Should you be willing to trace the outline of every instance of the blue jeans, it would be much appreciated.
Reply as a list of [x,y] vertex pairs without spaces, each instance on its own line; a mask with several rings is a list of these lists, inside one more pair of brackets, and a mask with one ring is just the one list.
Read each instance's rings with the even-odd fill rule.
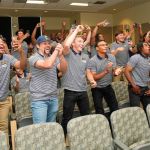
[[44,100],[32,101],[31,104],[32,114],[33,118],[33,122],[34,124],[39,123],[51,122],[55,122],[56,120],[56,116],[58,109],[58,99],[56,98],[51,98],[53,99]]

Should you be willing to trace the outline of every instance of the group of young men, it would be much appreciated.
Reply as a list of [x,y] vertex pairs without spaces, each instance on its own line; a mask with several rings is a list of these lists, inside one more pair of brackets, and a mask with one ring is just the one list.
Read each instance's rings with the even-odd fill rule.
[[[144,41],[138,44],[138,53],[129,58],[129,50],[133,50],[129,46],[125,39],[124,33],[119,32],[115,35],[116,39],[109,51],[108,45],[105,40],[97,40],[95,46],[96,50],[96,54],[90,59],[88,55],[82,52],[85,47],[85,42],[81,34],[85,29],[84,25],[78,25],[75,29],[71,29],[63,44],[58,43],[52,54],[50,53],[51,47],[51,41],[49,37],[45,35],[39,36],[36,41],[38,51],[29,58],[29,63],[31,76],[29,88],[31,99],[31,104],[33,119],[33,123],[37,123],[52,122],[56,121],[56,117],[58,109],[57,86],[57,75],[58,71],[61,72],[62,76],[61,82],[64,89],[63,114],[62,121],[62,125],[65,135],[67,134],[67,123],[72,118],[75,105],[77,103],[81,115],[87,115],[90,113],[88,96],[87,93],[87,78],[91,85],[94,104],[95,112],[99,114],[104,114],[104,110],[102,104],[103,96],[110,108],[110,112],[114,111],[118,109],[118,105],[114,91],[111,85],[113,78],[117,78],[119,80],[126,77],[129,83],[129,93],[131,106],[140,106],[140,101],[142,102],[144,109],[150,102],[150,90],[148,87],[150,80],[150,43]],[[22,43],[18,42],[13,45],[19,53],[19,61],[11,55],[5,53],[4,39],[0,38],[0,130],[4,131],[8,134],[8,118],[10,110],[9,88],[10,78],[10,70],[11,66],[15,67],[16,69],[25,70],[26,66],[26,57]],[[85,28],[90,32],[91,32],[91,28]],[[150,34],[148,33],[149,38],[150,38]]]

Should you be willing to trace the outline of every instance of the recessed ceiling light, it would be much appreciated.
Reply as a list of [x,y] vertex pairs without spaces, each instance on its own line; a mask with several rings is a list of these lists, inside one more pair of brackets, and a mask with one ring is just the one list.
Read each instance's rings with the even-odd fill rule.
[[27,2],[25,3],[30,4],[48,4],[43,0],[27,0]]
[[76,6],[88,6],[88,3],[72,3],[69,5]]
[[44,9],[44,13],[47,13],[49,11],[45,10]]
[[15,9],[17,10],[14,10],[14,12],[18,12],[20,10]]

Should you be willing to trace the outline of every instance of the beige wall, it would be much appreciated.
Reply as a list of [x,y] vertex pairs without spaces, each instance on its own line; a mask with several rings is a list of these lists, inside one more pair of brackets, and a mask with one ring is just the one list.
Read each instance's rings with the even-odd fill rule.
[[71,25],[72,24],[73,24],[76,19],[77,24],[81,23],[80,22],[80,13],[76,12],[66,12],[68,13],[64,12],[63,14],[63,11],[60,15],[60,13],[57,14],[53,13],[53,16],[48,16],[44,17],[43,15],[42,19],[44,19],[46,21],[47,27],[46,26],[47,30],[60,30],[61,28],[61,24],[63,20],[65,20],[67,24],[66,28],[67,30],[70,29]]
[[149,16],[150,8],[150,2],[146,3],[145,3],[141,5],[127,9],[118,13],[113,15],[113,23],[114,25],[125,24],[130,24],[135,22],[140,23],[145,23],[149,22],[150,24],[150,14]]
[[46,22],[46,29],[49,30],[56,30],[61,29],[61,24],[63,20],[65,20],[67,24],[67,30],[70,26],[70,18],[64,17],[42,17],[42,20],[43,18]]
[[105,14],[95,13],[80,13],[80,23],[83,24],[87,24],[91,26],[95,26],[97,23],[106,19],[110,22],[110,26],[114,25],[113,24],[113,15],[109,14]]

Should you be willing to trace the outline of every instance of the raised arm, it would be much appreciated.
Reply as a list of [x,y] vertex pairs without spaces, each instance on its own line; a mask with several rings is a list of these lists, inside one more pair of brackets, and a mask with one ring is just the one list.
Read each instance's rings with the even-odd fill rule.
[[50,57],[46,57],[48,58],[44,60],[39,60],[35,63],[35,67],[42,69],[46,69],[50,68],[51,69],[56,61],[57,57],[59,53],[60,50],[61,52],[61,44],[57,44],[57,45],[54,51]]
[[140,90],[139,86],[136,85],[131,75],[131,73],[133,69],[133,67],[131,65],[127,64],[127,66],[125,68],[125,72],[124,73],[127,79],[131,85],[133,90],[136,94],[140,94]]
[[20,55],[20,60],[15,63],[14,66],[16,68],[21,68],[19,69],[24,70],[26,65],[26,58],[24,50],[22,47],[22,44],[18,41],[17,40],[14,46],[15,47],[19,47],[17,49]]
[[91,29],[88,25],[84,26],[86,27],[87,33],[87,37],[85,42],[84,43],[84,47],[90,43],[91,37]]
[[61,42],[64,41],[65,35],[66,23],[66,21],[62,21],[62,25],[61,36]]
[[67,62],[65,59],[63,55],[63,47],[60,43],[59,55],[58,56],[60,62],[57,67],[59,71],[63,74],[67,71],[67,65],[68,67]]
[[132,35],[134,31],[134,25],[133,24],[131,25],[130,26],[129,32],[127,32],[126,31],[125,36],[127,39],[131,38]]
[[19,40],[20,43],[22,43],[25,39],[29,37],[31,35],[29,33],[25,33],[23,37],[20,39]]
[[104,20],[104,21],[97,23],[97,24],[93,30],[91,37],[91,43],[92,45],[95,44],[96,40],[95,38],[98,30],[100,28],[98,27],[103,27],[107,25],[108,24],[107,20]]
[[74,40],[77,34],[83,30],[85,28],[81,25],[78,25],[76,29],[71,33],[70,32],[70,36],[69,34],[68,36],[64,43],[64,49],[63,54],[66,55],[68,54],[72,43]]
[[33,45],[37,44],[36,43],[36,37],[35,39],[37,31],[37,30],[40,26],[40,22],[39,24],[38,22],[34,29],[31,36],[31,40]]
[[144,40],[143,39],[143,34],[142,25],[140,24],[138,24],[138,30],[140,41]]

